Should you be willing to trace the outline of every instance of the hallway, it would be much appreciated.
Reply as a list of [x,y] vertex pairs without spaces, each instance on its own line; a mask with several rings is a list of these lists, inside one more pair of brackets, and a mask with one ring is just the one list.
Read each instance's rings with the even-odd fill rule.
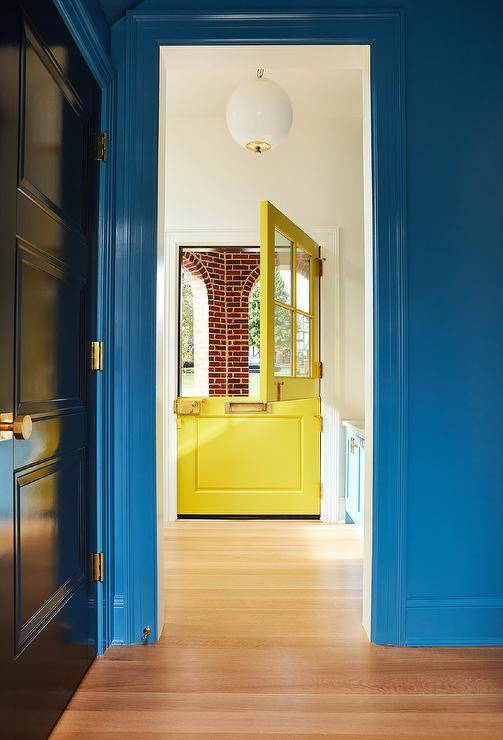
[[342,737],[346,738],[503,738],[503,649],[411,649],[370,646],[360,624],[362,567],[360,545],[352,527],[303,521],[179,521],[166,527],[166,625],[161,642],[157,646],[113,647],[94,663],[51,737],[57,740],[68,738],[274,738]]

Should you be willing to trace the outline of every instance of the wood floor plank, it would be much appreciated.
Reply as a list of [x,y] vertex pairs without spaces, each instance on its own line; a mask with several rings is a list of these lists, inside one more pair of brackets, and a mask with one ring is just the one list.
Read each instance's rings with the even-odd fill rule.
[[329,737],[350,740],[359,738],[402,739],[503,739],[503,649],[396,648],[370,645],[361,626],[362,567],[360,542],[352,527],[311,522],[209,521],[182,521],[165,527],[166,628],[158,645],[114,647],[95,662],[53,733],[54,740],[179,738],[294,739]]

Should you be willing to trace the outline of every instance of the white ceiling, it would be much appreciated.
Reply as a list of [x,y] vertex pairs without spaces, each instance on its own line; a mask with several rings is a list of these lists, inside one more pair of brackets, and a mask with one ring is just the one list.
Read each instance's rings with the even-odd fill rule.
[[362,117],[362,79],[361,72],[368,63],[368,46],[311,46],[280,46],[161,47],[161,57],[167,71],[167,109],[170,116],[224,117],[228,99],[233,90],[241,81],[255,75],[257,68],[265,68],[265,77],[270,77],[283,86],[291,99],[295,116],[311,116],[327,118]]

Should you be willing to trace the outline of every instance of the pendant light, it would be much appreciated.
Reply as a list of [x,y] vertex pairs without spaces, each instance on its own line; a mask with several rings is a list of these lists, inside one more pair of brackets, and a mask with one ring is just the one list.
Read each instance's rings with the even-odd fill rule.
[[228,129],[237,143],[254,153],[261,154],[278,145],[285,137],[291,128],[293,117],[293,112],[290,100],[283,88],[273,81],[264,77],[264,69],[258,69],[255,78],[242,83],[234,90],[228,102],[226,116]]

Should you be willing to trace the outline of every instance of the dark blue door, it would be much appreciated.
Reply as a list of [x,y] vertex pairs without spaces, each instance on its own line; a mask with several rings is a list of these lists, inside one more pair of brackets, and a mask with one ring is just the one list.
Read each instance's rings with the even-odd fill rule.
[[90,581],[90,530],[88,524],[92,507],[89,470],[93,457],[88,440],[92,405],[87,388],[89,378],[87,349],[93,318],[92,279],[95,256],[96,174],[92,145],[99,98],[94,81],[51,0],[27,0],[3,10],[0,31],[0,342],[1,353],[0,416],[0,582],[1,593],[0,650],[1,734],[8,738],[46,738],[96,653],[95,585]]

